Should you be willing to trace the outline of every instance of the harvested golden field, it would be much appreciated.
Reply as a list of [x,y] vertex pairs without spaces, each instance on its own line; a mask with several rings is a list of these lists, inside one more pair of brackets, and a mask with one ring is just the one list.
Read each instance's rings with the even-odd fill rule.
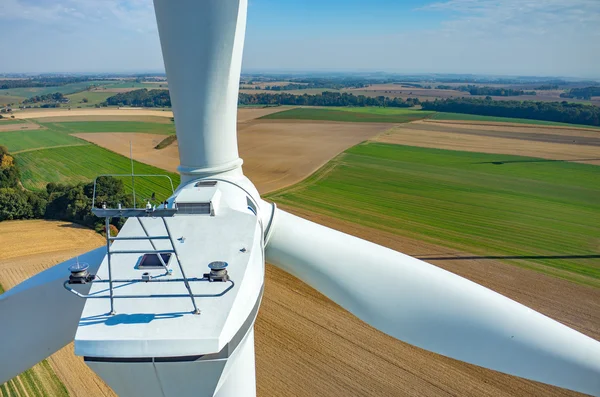
[[[0,253],[0,283],[6,290],[28,278],[56,264],[100,246],[105,243],[104,238],[92,230],[65,222],[33,220],[29,221],[8,221],[0,223],[0,239],[2,246]],[[114,396],[111,390],[84,364],[83,360],[73,354],[73,345],[70,344],[53,355],[47,361],[71,396]],[[59,395],[53,394],[55,390],[59,390],[55,384],[55,380],[48,376],[48,370],[43,367],[47,364],[42,363],[35,366],[33,370],[34,374],[38,374],[38,386],[47,393],[43,395]]]
[[25,121],[22,123],[8,123],[6,124],[0,123],[0,132],[16,131],[27,130],[35,130],[41,128],[41,126],[37,124],[31,122],[27,122]]
[[[124,108],[104,108],[76,109],[68,110],[60,109],[27,109],[14,112],[15,118],[22,119],[61,118],[52,120],[43,120],[46,121],[129,121],[146,121],[144,120],[138,120],[124,119],[124,117],[146,117],[151,116],[165,118],[172,118],[173,114],[171,110],[162,110]],[[255,108],[242,108],[238,109],[238,122],[243,122],[270,114],[290,109],[288,107],[283,107]],[[114,116],[122,118],[113,119]]]
[[560,161],[572,161],[600,165],[600,134],[597,130],[559,127],[524,125],[511,124],[509,125],[472,122],[438,121],[431,121],[427,120],[400,125],[377,137],[377,141],[389,143],[424,147],[487,153],[527,156]]
[[113,115],[86,115],[64,116],[41,117],[35,120],[44,123],[78,122],[88,122],[86,121],[95,122],[118,121],[125,121],[144,122],[160,124],[172,124],[171,118],[169,117],[153,115],[131,115],[115,114]]
[[114,108],[102,108],[98,109],[94,108],[86,109],[76,109],[68,110],[59,108],[57,109],[29,109],[13,112],[16,119],[34,119],[50,117],[67,117],[90,116],[146,116],[169,117],[173,117],[172,111],[142,109]]
[[[260,120],[238,124],[238,136],[240,155],[244,160],[244,171],[262,193],[270,192],[298,182],[314,172],[332,158],[346,149],[389,129],[391,125],[375,123],[346,123]],[[177,143],[159,151],[153,148],[166,136],[162,135],[119,133],[84,133],[76,136],[125,156],[129,156],[129,141],[133,142],[133,155],[136,160],[175,172],[179,163]]]

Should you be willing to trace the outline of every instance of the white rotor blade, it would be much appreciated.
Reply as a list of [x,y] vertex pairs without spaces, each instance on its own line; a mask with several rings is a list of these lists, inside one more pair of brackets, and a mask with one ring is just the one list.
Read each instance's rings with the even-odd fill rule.
[[242,162],[238,155],[237,138],[237,105],[246,26],[247,0],[153,0],[171,100],[176,124],[180,161],[179,171],[184,182],[202,175],[212,175],[240,168]]
[[[4,383],[46,358],[72,341],[75,335],[85,301],[64,289],[63,284],[70,274],[68,267],[76,263],[76,259],[70,259],[30,278],[0,296],[0,384]],[[79,256],[79,262],[89,264],[89,273],[95,274],[106,253],[106,247],[102,247]],[[92,284],[83,285],[77,289],[86,294]]]
[[322,293],[367,323],[392,336],[418,347],[473,364],[521,377],[593,395],[600,395],[600,342],[578,332],[518,303],[468,280],[417,259],[277,210],[266,251],[266,260],[297,277]]

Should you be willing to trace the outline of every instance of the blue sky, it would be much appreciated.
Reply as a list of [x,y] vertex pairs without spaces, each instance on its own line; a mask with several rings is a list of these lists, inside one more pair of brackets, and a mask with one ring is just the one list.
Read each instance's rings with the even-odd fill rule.
[[[342,70],[385,71],[409,73],[468,73],[514,75],[546,75],[600,78],[600,0],[253,0],[249,0],[249,16],[244,65],[244,70]],[[151,0],[0,0],[0,72],[104,72],[163,71],[162,61]]]

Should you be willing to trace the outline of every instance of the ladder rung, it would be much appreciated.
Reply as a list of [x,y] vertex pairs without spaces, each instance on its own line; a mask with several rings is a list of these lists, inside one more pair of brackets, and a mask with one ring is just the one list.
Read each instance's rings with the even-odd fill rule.
[[108,238],[112,241],[125,240],[168,240],[171,238],[168,236],[138,236],[134,237],[112,237]]
[[111,251],[109,250],[108,254],[157,254],[170,253],[175,254],[174,250],[137,250],[117,251]]

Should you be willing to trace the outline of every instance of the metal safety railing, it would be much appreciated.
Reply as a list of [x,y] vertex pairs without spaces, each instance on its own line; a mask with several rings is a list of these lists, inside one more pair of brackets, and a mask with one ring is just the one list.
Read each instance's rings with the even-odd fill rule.
[[[110,299],[110,314],[115,315],[115,299],[166,298],[190,298],[194,314],[201,314],[195,298],[219,297],[224,295],[234,287],[234,282],[227,277],[220,281],[227,283],[227,287],[221,292],[212,294],[196,294],[192,291],[191,283],[208,282],[214,282],[215,278],[208,274],[201,278],[188,278],[183,265],[174,239],[169,226],[167,219],[176,215],[178,211],[174,204],[172,208],[158,207],[148,205],[144,208],[136,208],[135,203],[135,186],[134,190],[134,208],[122,208],[120,204],[117,208],[108,208],[104,203],[101,208],[96,208],[96,202],[97,182],[99,177],[128,177],[133,175],[106,174],[98,176],[94,181],[94,192],[92,204],[92,211],[96,216],[105,218],[105,229],[106,233],[108,280],[101,280],[95,275],[90,275],[87,271],[87,267],[82,267],[78,264],[70,269],[71,275],[68,280],[64,282],[64,287],[73,294],[86,299]],[[113,256],[126,254],[156,255],[165,273],[158,276],[151,276],[146,272],[140,278],[130,279],[113,279]],[[123,294],[115,295],[114,289],[138,283],[174,283],[180,282],[184,284],[188,294]],[[111,219],[116,217],[123,218],[137,218],[144,235],[134,236],[111,236],[110,229]],[[114,241],[149,241],[152,246],[152,250],[140,249],[111,249]],[[157,236],[149,235],[148,229],[142,220],[144,218],[161,219],[166,234]],[[78,284],[108,284],[108,291],[104,290],[83,294],[72,287]],[[172,278],[172,272],[162,254],[173,254],[182,277]],[[167,249],[158,249],[154,241],[169,241],[171,247]],[[167,177],[174,193],[174,187],[170,177],[163,175],[134,175],[141,177]],[[120,284],[117,288],[114,284]]]

